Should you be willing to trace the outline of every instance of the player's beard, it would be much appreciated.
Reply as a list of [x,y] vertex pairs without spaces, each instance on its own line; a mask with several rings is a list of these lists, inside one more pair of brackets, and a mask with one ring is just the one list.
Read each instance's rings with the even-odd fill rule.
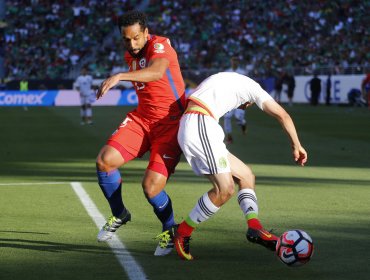
[[145,43],[143,47],[135,54],[133,51],[135,50],[132,49],[128,50],[129,54],[133,57],[136,58],[140,57],[143,51],[147,45],[147,41],[145,41]]
[[128,50],[129,53],[132,57],[137,58],[141,52],[143,50],[141,49],[135,54],[133,50]]

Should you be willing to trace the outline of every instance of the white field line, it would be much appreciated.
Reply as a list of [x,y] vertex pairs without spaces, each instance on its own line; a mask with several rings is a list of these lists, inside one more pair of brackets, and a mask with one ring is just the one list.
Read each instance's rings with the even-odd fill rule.
[[67,184],[70,182],[36,182],[32,183],[28,182],[13,182],[11,183],[0,183],[0,186],[19,186],[36,185],[56,185]]
[[[131,255],[124,245],[115,234],[112,239],[107,242],[111,248],[119,262],[122,267],[128,275],[129,279],[134,280],[148,279],[142,268],[135,260]],[[70,184],[82,203],[90,217],[92,218],[99,230],[103,226],[106,222],[104,217],[98,209],[95,204],[91,199],[83,187],[81,183],[77,182],[71,182]]]

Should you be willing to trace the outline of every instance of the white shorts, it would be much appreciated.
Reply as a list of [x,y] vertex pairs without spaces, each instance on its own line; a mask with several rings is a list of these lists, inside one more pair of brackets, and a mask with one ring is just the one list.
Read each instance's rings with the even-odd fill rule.
[[96,98],[95,99],[95,95],[92,94],[88,95],[84,95],[80,94],[80,99],[81,105],[90,105],[94,102]]
[[245,115],[245,110],[239,109],[234,109],[234,110],[227,112],[224,116],[224,118],[229,118],[230,120],[233,116],[237,119],[237,123],[240,125],[246,124]]
[[223,129],[214,118],[206,115],[194,114],[184,114],[181,119],[178,135],[178,142],[189,164],[197,175],[208,174],[215,174],[231,172],[228,157],[229,152],[226,147],[223,141],[225,136]]

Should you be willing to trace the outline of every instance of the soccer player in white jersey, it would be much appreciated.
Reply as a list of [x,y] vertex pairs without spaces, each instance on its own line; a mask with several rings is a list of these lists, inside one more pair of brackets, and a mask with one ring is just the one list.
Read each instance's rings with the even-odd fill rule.
[[76,79],[75,84],[76,88],[79,92],[80,94],[81,108],[80,112],[81,116],[81,125],[87,124],[91,125],[93,123],[92,120],[92,103],[95,99],[95,95],[92,89],[93,84],[93,80],[92,76],[87,74],[87,69],[83,68],[81,72],[81,75]]
[[227,72],[222,72],[211,76],[202,82],[189,97],[187,108],[181,119],[178,134],[178,141],[187,160],[196,174],[206,176],[213,185],[212,189],[202,195],[188,216],[177,228],[174,239],[177,252],[180,257],[186,260],[194,259],[189,250],[190,236],[199,223],[203,222],[213,216],[231,197],[234,193],[234,183],[239,186],[238,203],[246,218],[248,228],[246,236],[249,241],[259,244],[275,252],[277,237],[264,229],[258,218],[258,206],[255,191],[255,176],[249,167],[228,151],[223,141],[225,136],[223,129],[218,123],[220,118],[227,112],[236,108],[244,109],[254,103],[267,114],[277,119],[287,134],[291,143],[293,158],[297,164],[303,166],[307,160],[307,153],[300,143],[293,121],[289,115],[267,92],[263,90],[257,82],[243,75]]
[[[245,110],[239,109],[238,108],[232,110],[228,112],[223,116],[224,120],[224,130],[226,135],[226,139],[225,139],[227,144],[231,144],[233,142],[232,131],[232,123],[231,121],[233,117],[235,118],[237,123],[241,128],[243,134],[246,134],[247,128],[247,126],[245,118]],[[242,68],[240,67],[239,62],[240,62],[238,57],[232,57],[230,60],[231,64],[231,68],[227,69],[226,72],[234,72],[245,75],[246,71]]]

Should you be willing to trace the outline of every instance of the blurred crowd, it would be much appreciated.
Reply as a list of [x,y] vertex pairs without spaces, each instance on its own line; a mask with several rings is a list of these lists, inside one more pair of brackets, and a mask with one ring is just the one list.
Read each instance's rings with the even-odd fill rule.
[[[6,25],[4,38],[5,44],[5,65],[7,78],[46,79],[61,79],[71,68],[79,63],[83,57],[92,54],[92,50],[99,49],[106,36],[112,31],[114,18],[126,10],[133,8],[128,1],[70,0],[58,0],[54,1],[44,0],[12,0],[6,2]],[[98,68],[103,66],[92,66],[91,71],[107,71]]]
[[276,71],[288,71],[293,73],[302,68],[306,74],[311,74],[314,70],[329,67],[333,73],[364,73],[363,67],[369,67],[370,55],[370,20],[368,14],[370,7],[370,1],[352,0],[325,1],[271,0],[258,1],[198,0],[161,0],[139,1],[120,0],[110,1],[86,0],[13,0],[7,2],[7,26],[5,34],[7,76],[15,78],[60,78],[74,66],[81,62],[83,57],[95,55],[88,65],[90,72],[96,77],[105,77],[112,73],[125,69],[122,57],[122,43],[118,32],[115,28],[115,19],[126,11],[144,3],[149,20],[150,33],[168,36],[178,53],[182,69],[186,70],[213,69],[228,69],[231,56],[239,57],[247,74],[253,77],[267,77],[276,75]]
[[269,76],[278,69],[292,69],[296,67],[305,68],[308,73],[319,67],[333,67],[337,73],[348,67],[358,68],[361,73],[360,65],[369,64],[370,58],[370,20],[369,15],[370,1],[350,1],[346,0],[330,1],[300,1],[294,0],[278,1],[274,0],[254,1],[227,1],[217,0],[212,2],[204,0],[197,1],[179,0],[151,0],[150,11],[153,29],[158,33],[169,35],[176,44],[181,56],[181,64],[183,68],[191,69],[200,65],[209,68],[228,68],[229,56],[238,56],[244,64],[249,75],[254,76]]

